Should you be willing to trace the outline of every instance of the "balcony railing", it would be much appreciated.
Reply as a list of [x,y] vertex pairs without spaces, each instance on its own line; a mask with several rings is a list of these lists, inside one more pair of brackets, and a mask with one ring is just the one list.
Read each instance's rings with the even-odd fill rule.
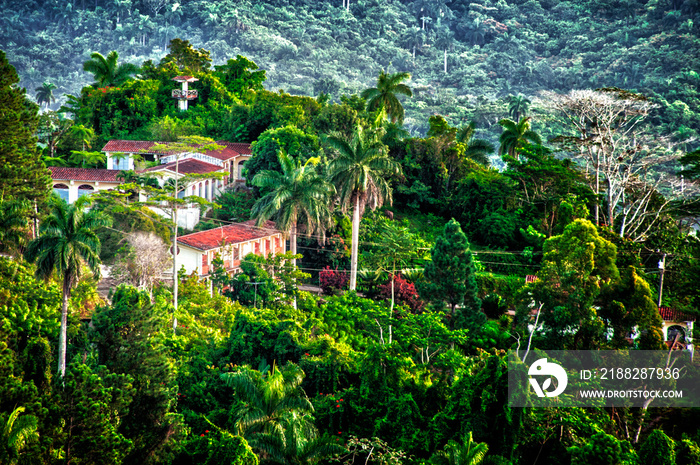
[[181,89],[173,89],[171,94],[173,98],[176,98],[180,100],[190,100],[194,99],[198,97],[198,91],[196,90],[190,90],[184,91]]

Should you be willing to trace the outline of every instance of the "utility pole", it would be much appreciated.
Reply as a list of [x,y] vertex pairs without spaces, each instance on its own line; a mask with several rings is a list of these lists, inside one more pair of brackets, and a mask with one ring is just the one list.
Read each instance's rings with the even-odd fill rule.
[[173,247],[173,279],[174,309],[173,330],[173,334],[176,335],[178,302],[178,281],[177,256],[179,251],[177,243],[178,231],[178,209],[179,205],[177,204],[178,196],[179,158],[180,158],[179,154],[176,154],[175,179],[175,191],[174,196],[175,198],[173,206],[174,232]]
[[661,260],[658,263],[658,267],[660,271],[659,289],[658,296],[658,302],[657,307],[661,307],[662,298],[663,290],[663,285],[665,269],[665,263],[667,254],[664,253]]
[[257,287],[259,284],[263,284],[266,282],[248,282],[244,284],[250,285],[254,285],[255,292],[254,301],[254,308],[257,308],[256,304],[257,302]]

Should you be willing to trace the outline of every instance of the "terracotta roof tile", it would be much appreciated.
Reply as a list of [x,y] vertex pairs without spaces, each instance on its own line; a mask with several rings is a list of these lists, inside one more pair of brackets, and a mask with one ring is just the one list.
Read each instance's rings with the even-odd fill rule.
[[661,316],[664,321],[678,322],[685,321],[696,321],[696,316],[679,311],[665,306],[659,307],[659,312]]
[[49,167],[51,174],[53,180],[66,180],[98,182],[106,182],[121,183],[121,180],[117,180],[117,175],[121,170],[94,169],[63,167]]
[[[165,142],[141,141],[125,140],[109,140],[102,150],[104,152],[144,153],[174,154],[176,152],[157,152],[149,150],[156,144],[169,144]],[[250,144],[246,143],[233,143],[225,141],[216,141],[217,144],[225,147],[221,150],[217,151],[208,151],[202,152],[207,155],[225,161],[241,155],[251,155]]]
[[[222,169],[221,167],[193,158],[179,160],[178,173],[183,174],[205,174],[218,171]],[[175,166],[177,162],[171,162],[169,163],[155,166],[142,171],[143,172],[151,172],[167,170],[175,171]]]
[[214,249],[220,247],[222,243],[229,244],[234,244],[262,238],[276,234],[281,233],[281,231],[275,229],[273,221],[268,221],[264,226],[259,228],[254,226],[255,221],[251,220],[244,223],[224,226],[219,228],[194,233],[178,237],[178,243],[185,245],[204,251]]
[[124,140],[110,140],[102,149],[103,152],[114,152],[137,153],[144,151],[151,153],[156,153],[147,151],[156,144],[160,144],[163,142],[146,141]]
[[228,148],[236,152],[240,155],[251,155],[251,143],[240,143],[224,141],[217,141],[216,140],[217,144],[224,145]]

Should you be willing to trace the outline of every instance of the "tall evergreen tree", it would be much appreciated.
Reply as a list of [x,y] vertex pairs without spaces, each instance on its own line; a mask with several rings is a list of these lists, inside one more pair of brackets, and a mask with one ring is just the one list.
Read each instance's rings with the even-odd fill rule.
[[[444,228],[442,235],[438,237],[431,253],[431,261],[425,266],[424,281],[419,283],[419,292],[422,298],[430,301],[437,307],[442,308],[446,303],[450,308],[450,314],[453,320],[452,327],[464,327],[471,319],[469,313],[474,313],[480,310],[481,302],[477,295],[478,289],[475,276],[476,272],[466,236],[456,220],[452,219]],[[457,306],[463,306],[458,311]]]
[[129,393],[132,398],[128,406],[128,413],[121,418],[118,433],[133,443],[123,463],[128,464],[158,463],[156,459],[160,451],[177,439],[181,419],[174,413],[177,388],[175,363],[169,356],[163,340],[164,334],[168,332],[171,309],[166,299],[156,298],[152,304],[148,291],[140,291],[130,286],[118,286],[112,298],[112,305],[101,309],[93,317],[93,325],[90,334],[99,357],[98,363],[116,375],[127,375],[132,379]]
[[49,193],[51,179],[48,171],[40,160],[36,147],[36,141],[35,137],[38,121],[38,106],[27,99],[25,89],[18,87],[19,79],[14,67],[7,60],[4,52],[0,51],[0,199],[5,199],[9,196],[16,198],[23,198],[33,201],[43,202]]

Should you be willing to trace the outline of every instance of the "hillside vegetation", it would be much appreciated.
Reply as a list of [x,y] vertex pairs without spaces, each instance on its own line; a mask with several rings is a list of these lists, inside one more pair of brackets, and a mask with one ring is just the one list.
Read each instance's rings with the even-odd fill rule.
[[[481,128],[492,128],[506,111],[504,97],[521,94],[533,100],[542,89],[563,92],[578,88],[619,87],[638,91],[654,98],[659,104],[654,120],[658,133],[671,136],[671,142],[682,142],[696,136],[700,128],[699,57],[700,3],[696,0],[589,0],[578,2],[547,0],[508,1],[424,0],[360,0],[343,9],[343,1],[251,1],[145,0],[45,1],[3,0],[0,21],[0,42],[29,92],[47,82],[55,84],[60,102],[62,93],[76,94],[91,78],[81,68],[92,52],[118,51],[121,60],[139,65],[146,60],[164,57],[170,39],[179,37],[210,51],[215,65],[241,54],[256,62],[267,74],[266,88],[311,96],[324,92],[336,100],[343,94],[350,95],[369,86],[380,70],[411,72],[415,98],[406,101],[408,130],[426,132],[428,115],[443,114],[456,126],[475,119]],[[545,121],[535,123],[538,130],[549,136]]]

